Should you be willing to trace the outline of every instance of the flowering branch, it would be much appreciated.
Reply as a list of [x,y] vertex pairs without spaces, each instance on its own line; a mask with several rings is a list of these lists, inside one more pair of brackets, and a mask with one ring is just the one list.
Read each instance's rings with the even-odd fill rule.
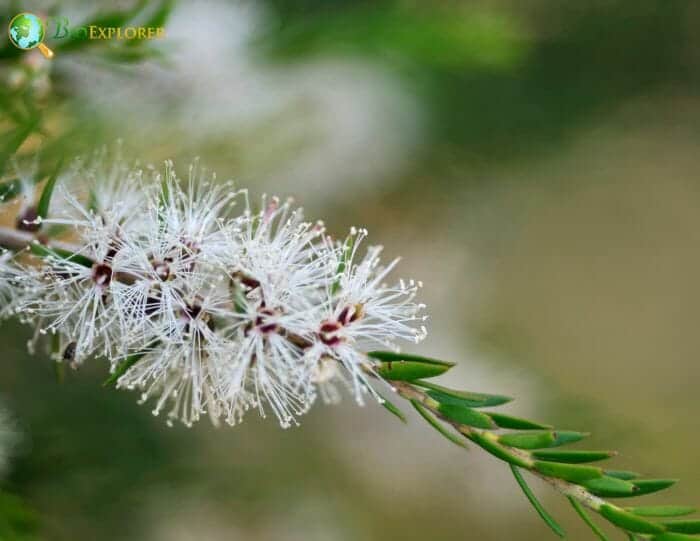
[[509,465],[517,482],[538,513],[557,535],[564,536],[563,530],[536,499],[521,472],[525,469],[563,494],[600,540],[608,539],[587,513],[593,510],[633,539],[682,540],[700,532],[700,520],[667,520],[694,512],[691,508],[675,506],[622,508],[607,499],[640,496],[670,487],[674,480],[642,479],[632,472],[608,470],[588,464],[615,456],[613,452],[557,449],[585,438],[585,433],[558,430],[532,421],[485,410],[510,402],[510,397],[453,390],[428,381],[446,372],[453,364],[398,352],[400,342],[419,343],[426,335],[424,305],[415,301],[421,282],[399,280],[391,285],[386,282],[397,261],[382,266],[379,246],[359,251],[367,232],[353,228],[343,242],[330,238],[321,222],[309,223],[291,203],[264,197],[258,209],[251,205],[246,190],[233,191],[230,183],[220,183],[194,163],[183,183],[168,162],[163,173],[135,168],[101,150],[88,169],[79,163],[63,173],[58,166],[37,195],[34,182],[16,182],[0,191],[6,199],[24,195],[14,220],[17,229],[0,227],[0,307],[0,317],[17,316],[37,330],[31,347],[46,346],[57,365],[77,367],[89,359],[107,359],[111,374],[106,384],[140,392],[140,402],[152,401],[154,416],[167,409],[167,424],[179,420],[188,427],[205,415],[215,422],[239,423],[249,411],[272,412],[283,428],[293,425],[318,400],[337,402],[344,387],[360,405],[370,396],[402,419],[404,414],[380,393],[382,385],[410,403],[426,421],[450,441],[464,447],[471,442]]
[[[507,397],[457,391],[436,385],[421,378],[428,378],[448,370],[452,365],[441,361],[385,352],[373,352],[368,355],[380,363],[374,371],[386,377],[399,396],[409,401],[433,427],[453,441],[454,432],[448,432],[449,428],[510,466],[518,483],[539,514],[558,536],[565,537],[564,531],[535,498],[520,470],[525,470],[546,482],[567,498],[577,513],[600,539],[604,541],[609,538],[592,520],[586,510],[595,512],[628,535],[630,539],[651,539],[657,541],[667,541],[697,539],[690,534],[700,534],[700,520],[668,520],[693,513],[696,509],[685,506],[620,507],[604,498],[626,498],[640,496],[666,489],[674,484],[674,479],[642,479],[634,472],[602,469],[588,464],[615,456],[614,451],[558,450],[559,447],[582,440],[588,434],[577,432],[556,430],[552,427],[528,420],[485,411],[480,408],[497,406],[510,401]],[[650,518],[661,518],[657,522]],[[518,430],[508,432],[502,429]]]

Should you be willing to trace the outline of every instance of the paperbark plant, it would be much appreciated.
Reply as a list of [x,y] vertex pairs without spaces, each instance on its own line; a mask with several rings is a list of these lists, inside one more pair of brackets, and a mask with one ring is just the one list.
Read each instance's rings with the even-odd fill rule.
[[[595,514],[633,540],[673,541],[699,538],[700,520],[684,518],[695,511],[693,507],[624,505],[617,502],[670,488],[675,479],[647,479],[636,473],[607,468],[597,464],[615,456],[615,451],[571,449],[567,446],[584,440],[588,433],[566,430],[494,411],[512,400],[509,396],[457,390],[432,382],[453,367],[451,362],[398,352],[398,343],[425,339],[423,305],[414,301],[421,282],[385,283],[397,261],[382,267],[378,246],[358,252],[367,231],[354,229],[343,242],[333,240],[320,222],[310,223],[288,202],[265,198],[256,211],[243,190],[235,191],[194,165],[183,184],[169,162],[163,175],[109,162],[87,172],[72,168],[74,177],[94,179],[84,201],[71,193],[72,174],[62,177],[58,168],[43,185],[32,224],[15,220],[17,228],[0,228],[0,297],[3,316],[17,315],[47,337],[56,366],[78,366],[87,359],[106,358],[112,373],[106,384],[141,391],[141,401],[154,401],[154,415],[167,408],[168,423],[178,420],[189,426],[205,414],[215,422],[239,423],[250,410],[272,411],[284,428],[296,423],[319,397],[331,402],[339,397],[337,386],[344,386],[360,404],[371,397],[405,422],[406,415],[392,402],[397,398],[407,401],[430,426],[452,443],[466,448],[471,443],[509,466],[516,483],[554,534],[564,538],[564,530],[537,500],[525,476],[538,477],[563,495],[599,540],[609,539],[591,515]],[[2,192],[8,200],[19,191],[7,185]],[[54,208],[55,193],[61,194],[63,208]]]

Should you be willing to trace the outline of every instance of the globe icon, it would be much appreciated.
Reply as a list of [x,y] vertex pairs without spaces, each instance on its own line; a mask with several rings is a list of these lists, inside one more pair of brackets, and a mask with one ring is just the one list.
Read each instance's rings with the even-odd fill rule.
[[26,50],[37,47],[43,41],[44,35],[44,25],[40,18],[33,14],[29,13],[21,13],[13,18],[9,26],[9,36],[11,41],[16,47]]

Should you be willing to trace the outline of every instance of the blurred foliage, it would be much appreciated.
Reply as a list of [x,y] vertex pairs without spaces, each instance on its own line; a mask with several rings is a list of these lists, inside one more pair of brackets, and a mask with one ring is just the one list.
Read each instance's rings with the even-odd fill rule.
[[25,503],[16,496],[0,491],[0,539],[7,541],[33,541],[37,540],[36,533],[38,529],[38,521],[35,512],[29,509]]
[[[452,153],[466,150],[466,157],[482,160],[499,160],[526,157],[563,141],[573,129],[606,113],[626,99],[647,93],[660,85],[683,85],[696,94],[698,83],[689,64],[688,50],[693,40],[692,3],[681,0],[598,0],[581,4],[566,2],[541,2],[506,4],[483,2],[442,2],[323,0],[269,0],[276,14],[260,42],[272,57],[283,61],[333,53],[354,53],[382,63],[402,75],[406,86],[423,98],[431,116],[435,144]],[[431,157],[435,149],[427,149]]]
[[[6,171],[9,159],[26,141],[36,137],[37,143],[30,145],[33,150],[41,140],[41,161],[38,178],[44,177],[56,161],[68,151],[76,154],[90,146],[102,133],[101,117],[93,111],[86,111],[71,99],[70,89],[57,61],[45,61],[32,52],[23,51],[13,46],[8,39],[1,39],[0,45],[0,108],[0,177]],[[161,50],[146,40],[91,40],[74,34],[53,42],[49,35],[45,40],[59,56],[92,54],[92,61],[106,69],[114,69],[147,61],[164,59]],[[164,26],[175,4],[174,0],[138,0],[127,6],[107,12],[101,10],[79,22],[71,22],[71,29],[93,25],[109,27],[119,27],[136,24],[147,27]],[[22,11],[20,2],[14,1],[0,8],[0,19],[9,21],[14,15]],[[60,6],[57,2],[46,14],[53,17],[62,15]]]

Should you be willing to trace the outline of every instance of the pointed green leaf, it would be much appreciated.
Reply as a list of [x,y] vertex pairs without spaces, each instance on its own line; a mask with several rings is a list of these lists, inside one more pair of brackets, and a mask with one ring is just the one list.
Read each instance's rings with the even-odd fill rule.
[[440,422],[436,420],[424,406],[415,400],[411,400],[411,403],[421,416],[436,430],[447,439],[459,446],[464,448],[468,448],[467,446],[466,439],[451,432],[443,426]]
[[501,444],[521,449],[539,449],[552,446],[556,440],[555,433],[551,431],[534,431],[530,432],[526,432],[503,434],[498,437],[498,440]]
[[679,480],[675,479],[644,479],[640,480],[634,480],[633,483],[638,489],[636,495],[640,496],[664,490],[674,485]]
[[374,351],[367,354],[370,357],[379,361],[374,368],[376,373],[385,379],[403,381],[413,381],[418,379],[434,377],[443,374],[455,364],[414,355],[399,354],[391,352],[381,351]]
[[53,193],[58,176],[62,167],[62,160],[59,161],[52,174],[46,182],[42,191],[37,207],[37,215],[42,219],[47,218],[50,204]]
[[502,405],[512,401],[512,398],[504,396],[453,390],[427,381],[415,381],[414,383],[419,386],[428,389],[427,394],[435,400],[443,404],[460,405],[472,408],[491,407]]
[[539,515],[543,520],[559,537],[564,538],[566,534],[562,528],[544,508],[537,499],[519,470],[516,466],[510,465],[511,470],[518,484],[529,501]]
[[664,532],[664,527],[658,524],[648,521],[643,518],[613,506],[608,504],[602,504],[599,511],[601,515],[615,525],[627,531],[644,534],[654,534]]
[[500,435],[499,440],[502,444],[522,449],[539,449],[556,447],[579,441],[589,434],[570,431],[529,431]]
[[631,480],[639,478],[641,474],[634,472],[630,471],[616,470],[605,470],[605,474],[610,477],[613,477],[618,479],[627,480]]
[[477,411],[471,409],[467,407],[449,404],[440,404],[437,409],[444,417],[452,421],[473,427],[485,429],[495,428],[495,425],[489,417]]
[[609,541],[609,539],[601,529],[595,524],[590,516],[583,507],[577,500],[570,496],[568,496],[568,499],[574,509],[581,518],[601,541]]
[[403,422],[406,423],[407,421],[405,416],[401,410],[394,404],[388,400],[384,397],[380,395],[383,401],[381,405],[391,413],[397,417]]
[[552,429],[552,426],[543,424],[528,420],[494,412],[483,412],[490,417],[499,428],[518,430],[543,430]]
[[688,515],[696,512],[695,507],[685,506],[661,505],[659,506],[638,506],[625,508],[628,511],[639,516],[652,517],[676,517]]
[[514,452],[509,448],[502,446],[496,439],[495,435],[487,433],[484,434],[472,431],[468,436],[472,441],[494,456],[510,464],[524,468],[529,469],[531,465],[527,460]]
[[145,352],[139,352],[128,356],[121,364],[119,364],[115,370],[103,384],[103,386],[111,386],[116,384],[121,376],[123,375],[141,359],[145,354]]
[[631,482],[607,476],[603,476],[603,477],[587,481],[583,483],[583,486],[587,488],[591,493],[600,497],[626,497],[636,495],[638,490]]
[[597,467],[591,466],[542,461],[538,460],[533,463],[534,469],[545,475],[558,478],[575,483],[580,484],[588,480],[602,477],[602,470]]
[[694,536],[677,533],[669,532],[664,532],[664,533],[657,535],[652,538],[653,541],[698,541],[698,538]]
[[686,519],[688,520],[663,521],[661,522],[669,531],[678,533],[693,534],[700,534],[700,520]]
[[532,452],[534,458],[555,462],[560,462],[576,464],[581,463],[586,463],[604,460],[616,455],[616,452],[606,451],[563,450],[541,450]]

